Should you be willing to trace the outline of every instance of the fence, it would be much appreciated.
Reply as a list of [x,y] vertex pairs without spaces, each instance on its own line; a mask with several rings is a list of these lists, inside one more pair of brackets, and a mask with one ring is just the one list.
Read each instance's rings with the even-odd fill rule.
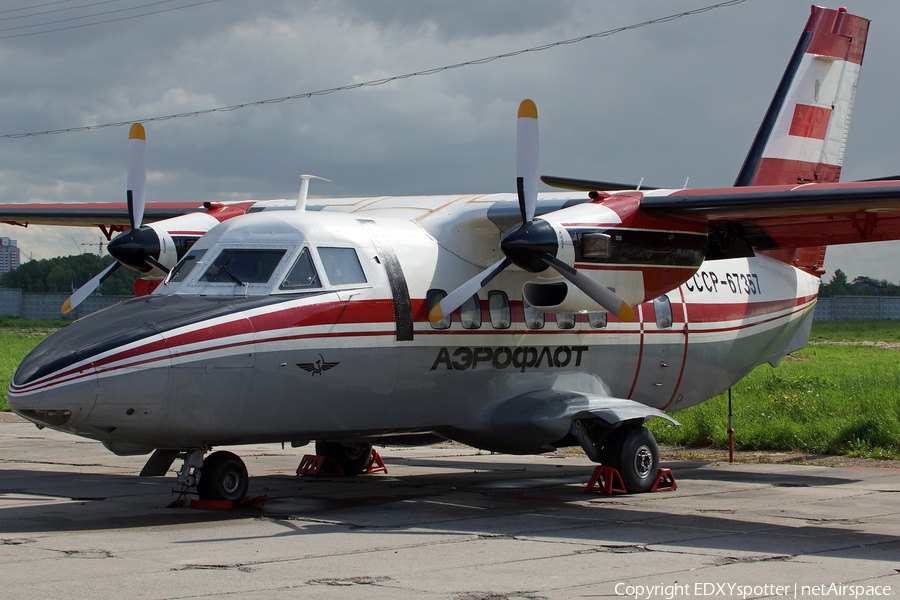
[[[131,297],[132,296],[90,296],[68,315],[62,315],[60,309],[69,294],[37,293],[24,293],[17,289],[0,289],[0,315],[32,319],[79,318]],[[819,298],[815,309],[814,320],[818,321],[841,320],[873,320],[900,319],[900,297],[888,296],[836,296],[832,298]]]
[[875,320],[900,319],[900,297],[888,296],[836,296],[832,298],[819,298],[815,309],[814,320],[818,321],[839,320]]
[[0,315],[4,316],[21,317],[27,319],[55,319],[62,318],[73,319],[80,318],[133,296],[90,296],[66,316],[61,313],[61,307],[70,294],[62,293],[24,293],[18,289],[9,289],[1,288],[0,293]]

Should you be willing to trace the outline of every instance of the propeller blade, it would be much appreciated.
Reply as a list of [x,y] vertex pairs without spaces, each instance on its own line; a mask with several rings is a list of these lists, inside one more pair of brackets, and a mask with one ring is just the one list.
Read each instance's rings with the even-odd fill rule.
[[151,256],[145,256],[144,261],[151,266],[154,267],[167,274],[170,272],[170,269],[157,260]]
[[144,127],[140,124],[134,123],[129,132],[128,164],[127,181],[127,200],[132,229],[137,229],[141,226],[145,207],[146,171],[146,143]]
[[439,321],[461,306],[504,269],[512,263],[508,258],[504,258],[490,267],[486,270],[480,273],[453,291],[432,308],[429,313],[429,320],[433,323]]
[[535,214],[537,198],[539,159],[539,143],[537,110],[534,101],[526,99],[520,104],[517,121],[517,188],[523,223],[531,222]]
[[73,293],[64,303],[61,310],[62,314],[67,314],[76,307],[93,292],[122,264],[118,262],[113,262],[112,264],[96,276]]
[[578,271],[569,265],[550,254],[545,253],[541,255],[541,260],[547,264],[605,309],[623,321],[631,323],[634,319],[634,312],[631,306],[608,288],[600,284],[583,273]]

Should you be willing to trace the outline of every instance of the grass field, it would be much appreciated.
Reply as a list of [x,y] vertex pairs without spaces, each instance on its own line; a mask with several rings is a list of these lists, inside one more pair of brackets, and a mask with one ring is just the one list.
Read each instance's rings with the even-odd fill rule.
[[[884,458],[900,458],[900,348],[869,345],[851,342],[881,341],[900,346],[900,321],[846,321],[814,323],[810,343],[804,350],[785,358],[779,367],[760,366],[732,389],[732,399],[736,450],[800,450],[804,452]],[[727,448],[727,396],[723,395],[691,408],[672,414],[684,427],[674,427],[656,418],[650,425],[660,443]],[[20,361],[51,330],[27,329],[38,324],[15,322],[12,329],[0,329],[0,410],[8,410],[6,395],[10,377]]]

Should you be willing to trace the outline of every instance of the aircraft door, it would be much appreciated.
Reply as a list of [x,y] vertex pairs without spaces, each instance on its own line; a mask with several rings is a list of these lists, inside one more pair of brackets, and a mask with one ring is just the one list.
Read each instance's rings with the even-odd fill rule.
[[686,307],[683,296],[679,289],[640,306],[639,314],[642,331],[642,348],[639,366],[630,398],[653,407],[662,409],[670,405],[676,400],[684,369],[689,331]]

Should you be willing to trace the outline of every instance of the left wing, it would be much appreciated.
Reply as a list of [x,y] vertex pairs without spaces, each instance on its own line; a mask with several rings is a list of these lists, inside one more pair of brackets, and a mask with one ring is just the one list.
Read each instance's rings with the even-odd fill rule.
[[[98,202],[94,203],[50,203],[32,204],[28,203],[0,204],[0,223],[25,226],[32,224],[64,226],[85,226],[90,227],[113,226],[120,229],[131,225],[128,208],[125,202]],[[156,202],[146,204],[143,222],[149,223],[184,215],[208,210],[204,203],[192,202]]]

